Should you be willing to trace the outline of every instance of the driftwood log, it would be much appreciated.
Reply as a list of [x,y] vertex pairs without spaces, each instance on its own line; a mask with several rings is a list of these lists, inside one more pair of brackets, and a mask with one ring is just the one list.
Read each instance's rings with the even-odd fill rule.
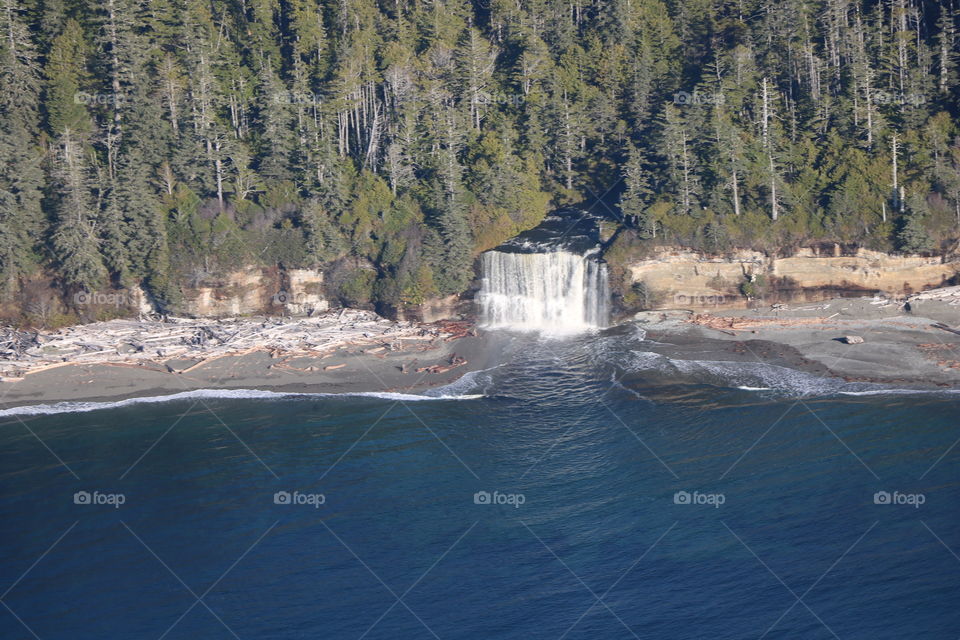
[[[410,322],[395,322],[368,311],[344,309],[339,311],[306,318],[289,319],[257,318],[232,318],[216,320],[167,317],[163,319],[114,320],[70,327],[47,334],[20,331],[12,328],[0,328],[0,377],[8,381],[55,367],[77,364],[101,364],[154,365],[157,369],[182,374],[201,368],[221,358],[244,355],[259,351],[268,352],[272,358],[308,357],[324,358],[341,349],[377,354],[389,351],[421,351],[431,348],[439,341],[473,335],[473,325],[467,322],[443,322],[427,325]],[[181,368],[167,363],[172,360],[190,360]]]
[[954,329],[943,323],[935,323],[930,326],[955,334],[960,335],[960,330]]

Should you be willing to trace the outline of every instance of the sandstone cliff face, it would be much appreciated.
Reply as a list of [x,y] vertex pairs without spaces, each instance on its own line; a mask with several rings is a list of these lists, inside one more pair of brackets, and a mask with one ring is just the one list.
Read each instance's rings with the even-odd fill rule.
[[772,275],[788,277],[802,288],[821,288],[828,287],[872,290],[890,294],[906,294],[932,287],[940,286],[960,269],[960,262],[945,262],[941,257],[898,256],[862,249],[854,256],[823,257],[814,255],[811,250],[804,250],[789,258],[776,259],[772,261]]
[[227,274],[218,281],[191,288],[184,288],[181,314],[199,317],[224,317],[267,313],[289,315],[306,315],[327,310],[330,304],[323,296],[323,273],[317,270],[303,269],[293,269],[281,271],[275,269],[249,268]]
[[759,252],[738,251],[722,256],[710,256],[684,249],[661,247],[651,257],[631,263],[626,268],[632,283],[643,282],[650,293],[655,308],[685,308],[746,307],[749,301],[739,290],[744,282],[754,282],[755,288],[771,301],[797,299],[814,300],[832,297],[844,292],[881,293],[889,295],[903,295],[934,287],[942,286],[960,271],[960,262],[945,260],[939,257],[898,256],[862,249],[853,255],[839,255],[839,251],[826,255],[806,248],[787,258],[770,258]]
[[195,287],[183,287],[182,312],[189,316],[206,317],[221,317],[252,314],[261,310],[265,307],[268,300],[279,288],[275,285],[271,286],[266,284],[263,269],[252,268],[226,274],[222,279]]
[[465,302],[457,294],[427,299],[423,304],[410,308],[396,310],[397,319],[403,321],[416,321],[429,323],[442,320],[458,318],[462,314],[468,314],[470,310],[469,301]]
[[[767,302],[824,299],[844,293],[903,295],[944,285],[960,271],[960,261],[949,261],[939,257],[899,256],[861,249],[852,255],[803,249],[788,258],[771,258],[760,252],[739,250],[720,256],[712,256],[682,248],[660,247],[648,258],[630,263],[626,268],[631,282],[644,282],[654,308],[743,308],[750,302],[739,289],[744,282],[755,282],[757,291]],[[326,311],[331,306],[324,296],[324,273],[318,270],[249,268],[228,274],[217,281],[186,289],[180,313],[198,317],[224,317],[264,314],[300,316]],[[458,316],[470,306],[456,295],[429,300],[417,308],[398,311],[399,318],[429,322]],[[133,297],[140,311],[146,311],[146,297],[138,289]]]
[[277,302],[282,304],[290,315],[309,315],[329,310],[329,302],[325,299],[323,290],[324,278],[323,272],[313,269],[289,269],[284,272],[284,289],[277,297]]

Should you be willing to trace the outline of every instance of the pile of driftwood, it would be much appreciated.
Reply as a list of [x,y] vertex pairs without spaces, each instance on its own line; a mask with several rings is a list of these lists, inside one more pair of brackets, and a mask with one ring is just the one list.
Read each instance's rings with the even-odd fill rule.
[[688,322],[727,333],[742,331],[750,331],[766,327],[780,327],[784,328],[801,326],[822,325],[831,318],[816,317],[812,318],[795,318],[753,317],[720,317],[705,313],[692,315]]
[[0,329],[0,358],[21,357],[25,351],[40,344],[39,338],[39,334],[7,328],[8,329]]
[[456,354],[452,354],[447,365],[435,365],[417,368],[416,373],[422,373],[441,374],[464,365],[468,364],[468,360]]
[[468,336],[477,336],[476,329],[472,322],[463,320],[457,321],[447,320],[438,322],[439,329],[444,332],[450,334],[445,340],[450,341]]
[[960,286],[949,286],[930,290],[914,294],[909,297],[908,301],[912,303],[926,301],[941,301],[953,306],[960,306]]
[[[403,350],[407,344],[439,340],[451,335],[462,336],[470,332],[457,323],[424,325],[408,322],[394,322],[367,311],[346,309],[309,318],[292,319],[253,318],[210,320],[167,317],[161,321],[115,320],[71,327],[47,334],[0,328],[0,378],[11,380],[51,368],[74,364],[102,364],[128,366],[158,365],[166,370],[184,373],[219,358],[243,355],[257,351],[267,351],[274,357],[290,358],[300,356],[323,357],[340,348],[361,347],[370,352]],[[185,362],[185,368],[172,368],[168,361]]]

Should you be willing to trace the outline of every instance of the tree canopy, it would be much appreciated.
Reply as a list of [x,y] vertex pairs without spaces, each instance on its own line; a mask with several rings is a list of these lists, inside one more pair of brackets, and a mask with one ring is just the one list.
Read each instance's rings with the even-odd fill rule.
[[45,268],[65,290],[141,283],[162,306],[175,306],[179,287],[243,265],[328,266],[341,272],[345,295],[355,303],[409,304],[469,287],[475,255],[538,223],[550,207],[593,199],[643,239],[717,249],[732,245],[774,248],[827,239],[888,250],[937,251],[956,239],[960,225],[960,13],[955,0],[522,0],[0,0],[0,288],[9,293],[25,275]]

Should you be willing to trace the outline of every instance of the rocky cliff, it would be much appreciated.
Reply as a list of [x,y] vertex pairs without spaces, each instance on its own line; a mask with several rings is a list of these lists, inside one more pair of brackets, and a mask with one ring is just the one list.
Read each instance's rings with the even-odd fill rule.
[[893,255],[862,249],[844,256],[839,248],[826,252],[805,248],[788,257],[771,257],[756,251],[735,251],[724,255],[714,256],[675,247],[659,247],[648,257],[630,262],[625,267],[630,283],[643,291],[648,306],[652,308],[686,307],[690,308],[745,307],[751,299],[761,297],[768,301],[793,300],[814,300],[841,295],[883,294],[897,296],[949,284],[960,270],[960,261],[937,257]]
[[323,293],[324,275],[322,271],[309,269],[292,269],[250,268],[229,273],[215,281],[202,283],[197,286],[184,288],[180,313],[197,317],[220,317],[250,315],[262,313],[289,315],[306,315],[327,310],[330,306]]

